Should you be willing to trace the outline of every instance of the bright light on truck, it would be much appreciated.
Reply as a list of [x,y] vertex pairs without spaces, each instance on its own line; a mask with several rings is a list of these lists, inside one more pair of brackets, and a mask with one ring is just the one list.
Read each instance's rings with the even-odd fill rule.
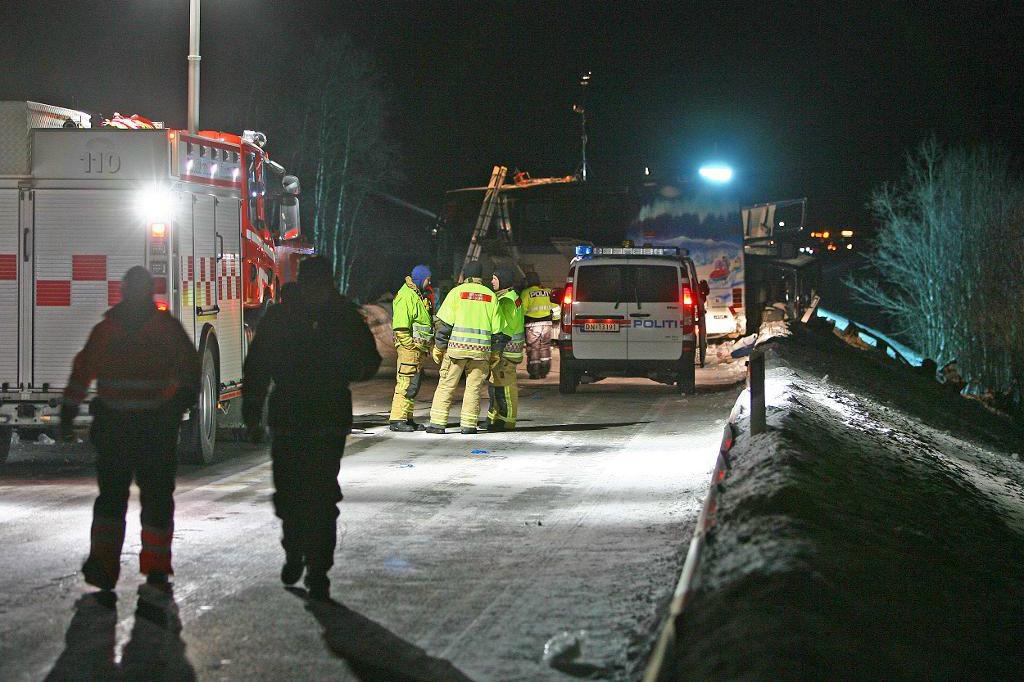
[[169,192],[163,187],[154,186],[141,189],[137,195],[135,205],[138,216],[148,222],[161,222],[166,220],[169,215],[171,206],[171,200]]

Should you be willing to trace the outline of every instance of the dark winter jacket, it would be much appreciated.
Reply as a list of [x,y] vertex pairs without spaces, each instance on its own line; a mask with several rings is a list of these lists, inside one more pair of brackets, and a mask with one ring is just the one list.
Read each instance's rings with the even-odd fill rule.
[[374,339],[358,309],[340,294],[333,291],[324,305],[309,306],[300,289],[292,301],[270,308],[259,324],[244,365],[243,390],[243,414],[247,425],[259,424],[263,404],[272,380],[274,387],[270,395],[268,423],[273,430],[284,432],[296,431],[349,430],[352,422],[351,395],[348,386],[350,382],[367,380],[375,374],[381,361]]
[[107,311],[103,320],[94,327],[85,346],[75,357],[72,372],[64,392],[65,418],[73,418],[92,381],[96,380],[98,397],[104,407],[117,411],[143,411],[164,410],[180,414],[196,401],[200,379],[200,363],[194,345],[179,321],[166,312],[158,311],[153,304],[123,301]]

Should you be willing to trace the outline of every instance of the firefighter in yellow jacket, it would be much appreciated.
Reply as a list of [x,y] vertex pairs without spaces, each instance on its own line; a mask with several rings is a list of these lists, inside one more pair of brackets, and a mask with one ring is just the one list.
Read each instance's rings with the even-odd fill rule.
[[483,283],[483,270],[479,261],[472,261],[463,268],[463,282],[449,292],[436,314],[434,348],[431,356],[440,365],[438,385],[433,397],[427,433],[444,434],[453,396],[462,375],[467,375],[460,418],[461,433],[476,434],[480,405],[480,392],[487,380],[491,365],[499,359],[500,348],[493,347],[500,329],[496,294]]
[[513,430],[516,422],[518,401],[517,366],[523,361],[524,334],[524,313],[522,301],[513,287],[515,276],[513,269],[505,266],[496,269],[492,282],[492,287],[498,294],[498,312],[500,323],[500,336],[499,345],[504,342],[499,361],[492,368],[489,389],[490,406],[487,417],[487,427],[489,431]]
[[392,324],[397,355],[396,385],[389,419],[391,431],[412,432],[425,428],[414,421],[414,400],[419,390],[423,362],[432,345],[434,336],[429,306],[424,293],[430,281],[431,273],[427,265],[417,265],[393,299],[393,311]]
[[524,306],[526,345],[529,378],[538,379],[546,377],[551,367],[552,312],[554,307],[551,300],[551,289],[542,286],[538,274],[532,271],[527,273],[527,286],[522,292],[521,296]]

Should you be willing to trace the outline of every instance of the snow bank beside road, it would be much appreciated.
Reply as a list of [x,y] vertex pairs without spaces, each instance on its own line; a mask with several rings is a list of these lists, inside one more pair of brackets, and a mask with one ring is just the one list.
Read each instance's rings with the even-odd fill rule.
[[1014,453],[1022,443],[1021,429],[969,402],[944,392],[937,383],[869,353],[852,351],[832,335],[797,330],[794,339],[773,341],[768,354],[769,431],[751,438],[744,423],[730,455],[731,469],[718,491],[717,508],[686,607],[676,621],[678,658],[662,672],[666,679],[717,679],[1018,677],[1024,643],[1024,465]]

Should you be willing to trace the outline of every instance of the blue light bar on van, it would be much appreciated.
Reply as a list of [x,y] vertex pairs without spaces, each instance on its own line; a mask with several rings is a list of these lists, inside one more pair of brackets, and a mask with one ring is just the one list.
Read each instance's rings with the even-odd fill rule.
[[[662,256],[677,257],[679,254],[679,249],[675,247],[593,247],[591,255],[598,256]],[[579,254],[579,247],[577,247],[577,254]]]
[[575,255],[578,257],[584,257],[592,255],[595,247],[588,245],[577,245],[575,248]]

